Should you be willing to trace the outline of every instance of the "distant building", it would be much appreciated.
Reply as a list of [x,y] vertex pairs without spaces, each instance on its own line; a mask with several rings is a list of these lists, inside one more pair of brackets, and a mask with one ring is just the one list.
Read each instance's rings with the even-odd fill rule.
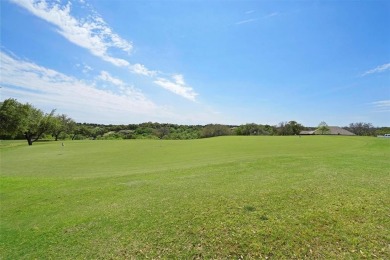
[[315,130],[311,130],[313,131],[302,131],[301,130],[300,135],[314,135]]
[[[334,126],[328,126],[329,129],[330,130],[323,134],[326,135],[339,135],[350,136],[354,136],[355,134],[351,132],[340,127]],[[300,135],[320,135],[322,134],[320,130],[316,129],[317,130],[307,131],[302,131],[301,130]]]

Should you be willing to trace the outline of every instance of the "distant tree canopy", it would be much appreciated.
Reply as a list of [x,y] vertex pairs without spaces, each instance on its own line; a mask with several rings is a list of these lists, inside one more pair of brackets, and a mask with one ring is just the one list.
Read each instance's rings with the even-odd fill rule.
[[170,128],[166,126],[163,126],[155,130],[155,134],[158,138],[162,139],[167,136],[169,136],[170,130]]
[[358,122],[356,123],[350,123],[348,127],[346,127],[347,129],[357,135],[363,136],[367,136],[374,135],[375,133],[375,129],[371,123]]
[[278,130],[278,134],[281,135],[298,135],[304,128],[304,126],[300,124],[295,121],[290,121],[288,122],[283,122],[279,123]]
[[374,134],[375,135],[380,135],[389,134],[390,132],[390,127],[383,127],[379,128],[376,128]]
[[[42,138],[47,138],[51,135],[56,141],[62,139],[70,139],[74,140],[89,139],[169,139],[173,140],[180,139],[193,139],[229,135],[298,135],[305,127],[296,121],[282,122],[277,126],[265,125],[250,123],[237,126],[217,124],[201,125],[182,125],[163,123],[156,123],[148,122],[139,124],[117,125],[108,125],[88,123],[77,123],[71,118],[65,114],[55,115],[53,110],[49,113],[45,113],[30,104],[23,104],[12,98],[0,102],[0,138],[20,139],[25,138],[29,145]],[[344,128],[358,135],[382,135],[390,132],[390,127],[375,128],[372,124],[359,122],[349,124],[349,126]],[[328,134],[329,128],[325,122],[321,122],[316,130],[321,134]]]
[[215,124],[209,124],[204,127],[201,133],[201,137],[203,138],[220,136],[229,135],[233,134],[232,133],[232,131],[230,127],[225,125]]
[[235,134],[240,135],[274,135],[277,131],[276,127],[275,127],[268,125],[259,125],[254,123],[250,123],[250,124],[241,125],[235,128]]

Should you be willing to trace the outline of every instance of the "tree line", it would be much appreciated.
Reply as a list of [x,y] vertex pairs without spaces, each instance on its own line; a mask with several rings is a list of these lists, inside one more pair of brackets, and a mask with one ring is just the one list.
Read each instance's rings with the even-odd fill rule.
[[[40,139],[62,140],[69,139],[73,140],[92,139],[164,139],[179,140],[205,138],[210,137],[232,135],[297,135],[303,130],[322,129],[322,133],[326,134],[327,124],[323,122],[316,128],[305,127],[296,121],[282,122],[275,126],[250,123],[238,126],[232,125],[213,124],[203,125],[182,125],[163,123],[154,123],[150,122],[138,124],[118,125],[109,125],[85,123],[77,123],[67,115],[63,114],[56,114],[56,110],[53,110],[49,113],[45,113],[41,110],[28,103],[24,104],[19,102],[15,99],[9,98],[0,103],[0,139],[26,139],[28,145],[32,145],[36,141]],[[390,127],[375,128],[371,123],[352,123],[344,128],[358,135],[378,135],[390,132]]]

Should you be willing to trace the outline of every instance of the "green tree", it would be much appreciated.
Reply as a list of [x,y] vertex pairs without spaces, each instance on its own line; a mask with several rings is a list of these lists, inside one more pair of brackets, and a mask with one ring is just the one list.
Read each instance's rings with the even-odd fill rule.
[[293,132],[290,125],[286,122],[280,122],[278,126],[278,134],[281,135],[292,135],[293,133]]
[[28,106],[24,105],[20,103],[15,99],[8,99],[1,103],[0,110],[0,134],[3,136],[7,136],[13,138],[19,134],[23,132],[24,118],[26,118],[28,114]]
[[71,132],[73,127],[74,127],[74,121],[66,115],[64,114],[62,114],[60,115],[55,116],[51,119],[53,120],[52,125],[52,136],[55,137],[55,141],[57,141],[61,133],[69,133]]
[[318,130],[321,134],[322,135],[329,133],[330,129],[326,123],[327,122],[322,121],[318,126],[317,130]]
[[300,124],[295,121],[290,121],[287,123],[288,122],[283,122],[279,123],[278,129],[278,133],[281,135],[298,135],[303,128],[304,128],[303,125]]
[[40,110],[34,107],[30,104],[24,104],[20,103],[15,99],[8,99],[1,103],[0,112],[0,126],[1,124],[0,134],[6,136],[14,137],[20,134],[24,135],[29,145],[38,140],[43,134],[48,132],[52,128],[53,122],[52,118],[54,114],[55,110],[52,110],[51,113],[45,114]]
[[302,127],[304,126],[300,124],[295,121],[289,121],[290,128],[293,135],[298,135],[304,127]]

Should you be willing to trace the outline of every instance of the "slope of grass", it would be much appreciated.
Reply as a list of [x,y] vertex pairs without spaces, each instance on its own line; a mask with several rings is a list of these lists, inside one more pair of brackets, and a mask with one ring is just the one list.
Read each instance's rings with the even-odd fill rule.
[[315,136],[311,137],[230,137],[183,141],[153,141],[149,140],[65,142],[64,148],[57,142],[36,143],[32,147],[1,143],[0,222],[0,252],[3,259],[59,258],[63,259],[86,258],[235,258],[366,258],[389,258],[390,202],[390,140],[377,138]]

